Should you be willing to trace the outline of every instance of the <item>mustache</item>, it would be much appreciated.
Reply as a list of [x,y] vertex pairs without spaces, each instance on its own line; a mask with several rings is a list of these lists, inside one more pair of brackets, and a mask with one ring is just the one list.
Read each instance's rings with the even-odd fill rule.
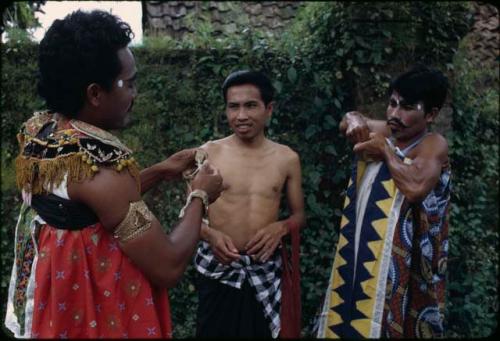
[[389,125],[390,123],[394,123],[404,128],[408,128],[408,126],[403,123],[400,119],[396,118],[391,118],[387,120],[387,124]]

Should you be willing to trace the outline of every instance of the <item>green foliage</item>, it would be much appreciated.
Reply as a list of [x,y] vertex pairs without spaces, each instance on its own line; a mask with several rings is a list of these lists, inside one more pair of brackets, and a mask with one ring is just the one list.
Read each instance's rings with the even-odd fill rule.
[[[225,115],[221,87],[223,81],[230,72],[245,68],[261,69],[271,77],[276,91],[274,112],[267,131],[268,137],[297,151],[301,159],[307,222],[302,234],[301,255],[303,322],[303,336],[310,336],[310,328],[326,288],[336,246],[344,191],[349,171],[350,147],[338,132],[338,123],[345,111],[382,100],[390,77],[419,59],[443,68],[450,63],[459,39],[466,31],[466,3],[366,3],[312,2],[305,4],[291,28],[276,40],[249,29],[242,23],[237,35],[213,36],[209,21],[195,27],[195,33],[180,42],[161,37],[147,37],[143,46],[132,48],[137,62],[139,95],[134,106],[131,125],[119,133],[121,139],[136,152],[136,158],[143,167],[160,161],[182,148],[193,147],[230,134]],[[463,112],[463,117],[489,117],[485,124],[478,118],[474,129],[465,124],[456,126],[451,148],[470,148],[454,152],[454,174],[462,174],[461,166],[469,176],[454,180],[457,193],[452,210],[450,269],[467,268],[468,272],[450,274],[449,327],[451,336],[486,335],[494,328],[492,315],[497,313],[495,288],[492,275],[497,273],[497,264],[486,255],[495,254],[497,217],[498,204],[492,189],[499,176],[495,167],[484,169],[499,145],[491,140],[498,137],[498,118],[493,114],[495,97],[491,94],[478,103],[456,93],[456,113]],[[12,162],[18,150],[15,135],[21,123],[35,110],[43,109],[42,102],[36,96],[36,45],[20,45],[12,43],[2,46],[2,205],[1,288],[4,298],[11,268],[13,231],[20,198],[15,189]],[[188,337],[194,335],[197,301],[194,280],[196,272],[191,265],[178,286],[170,291],[174,337]],[[167,230],[172,230],[185,199],[184,186],[180,183],[164,183],[146,194],[145,200]],[[469,200],[478,185],[485,190],[482,200]],[[475,141],[470,144],[459,144],[463,129]],[[419,34],[427,29],[447,34]],[[486,123],[496,120],[496,134]],[[486,133],[481,136],[473,136],[475,128]],[[482,111],[472,106],[472,102],[484,105]],[[475,181],[471,174],[480,174]],[[286,208],[279,215],[287,216]],[[476,158],[476,148],[482,150]]]
[[[302,8],[294,24],[280,42],[280,48],[306,56],[323,70],[335,70],[335,77],[332,81],[342,82],[353,96],[349,100],[337,99],[348,109],[365,109],[372,112],[371,107],[364,107],[385,98],[390,79],[394,76],[417,62],[450,68],[451,57],[455,54],[459,39],[464,36],[468,29],[471,17],[467,14],[468,4],[464,2],[418,2],[313,2]],[[372,115],[378,118],[383,117],[378,107]]]
[[453,91],[454,104],[453,131],[450,140],[450,146],[454,178],[450,230],[450,243],[448,309],[450,336],[473,337],[487,337],[497,328],[498,302],[498,184],[498,158],[499,116],[498,69],[494,71],[497,66],[476,65],[469,59],[466,48],[469,42],[465,39],[455,59],[456,82]]
[[2,14],[2,27],[6,32],[9,39],[14,41],[23,42],[30,40],[32,36],[32,29],[41,26],[38,20],[35,16],[35,12],[40,11],[40,7],[47,1],[20,1],[18,2],[14,2],[5,8]]

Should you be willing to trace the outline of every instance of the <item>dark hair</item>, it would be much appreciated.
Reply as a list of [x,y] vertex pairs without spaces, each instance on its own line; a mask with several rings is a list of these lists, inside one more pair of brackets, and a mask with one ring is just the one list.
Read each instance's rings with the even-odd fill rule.
[[102,86],[107,91],[111,90],[112,84],[121,71],[121,64],[117,54],[118,50],[127,46],[133,37],[133,33],[129,25],[110,13],[98,10],[87,12],[79,10],[67,15],[63,20],[55,20],[46,33],[39,46],[39,72],[38,93],[45,99],[48,109],[61,113],[69,117],[74,117],[84,104],[85,98],[85,89],[92,83],[96,83]]
[[394,79],[390,85],[388,95],[392,94],[393,91],[397,91],[405,100],[409,104],[414,104],[419,101],[423,101],[424,105],[424,112],[427,113],[431,111],[433,107],[440,109],[443,105],[446,98],[448,87],[448,79],[441,71],[429,68],[427,66],[420,64],[416,64],[413,68]]
[[227,92],[229,88],[233,86],[247,84],[251,84],[255,86],[259,89],[261,97],[263,101],[266,106],[273,100],[274,93],[274,89],[270,81],[263,73],[255,71],[245,70],[240,70],[232,73],[227,77],[222,86],[222,90],[225,104],[227,101]]

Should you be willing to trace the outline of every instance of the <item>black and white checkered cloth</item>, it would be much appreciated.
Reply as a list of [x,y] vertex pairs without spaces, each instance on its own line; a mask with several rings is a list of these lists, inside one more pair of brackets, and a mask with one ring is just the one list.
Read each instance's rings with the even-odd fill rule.
[[280,320],[281,284],[282,261],[280,252],[275,251],[274,255],[265,263],[260,263],[255,261],[248,255],[240,255],[239,261],[234,261],[229,265],[223,265],[216,259],[208,243],[203,240],[199,245],[194,260],[194,264],[197,270],[203,275],[212,279],[215,279],[224,284],[240,289],[246,278],[256,290],[256,298],[263,306],[265,316],[270,322],[270,328],[273,338],[277,338],[280,331]]

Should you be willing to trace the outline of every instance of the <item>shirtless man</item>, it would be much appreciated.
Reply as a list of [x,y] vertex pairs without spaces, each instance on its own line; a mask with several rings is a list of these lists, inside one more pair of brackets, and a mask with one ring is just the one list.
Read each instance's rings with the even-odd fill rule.
[[[223,191],[218,200],[209,206],[209,226],[202,226],[202,239],[195,260],[196,269],[201,273],[198,283],[199,303],[197,326],[197,336],[268,337],[277,337],[280,331],[280,286],[282,262],[278,247],[282,238],[290,232],[290,228],[300,228],[304,223],[304,208],[301,184],[301,168],[298,154],[288,147],[269,140],[264,133],[266,123],[271,117],[273,106],[272,98],[273,90],[271,83],[263,74],[251,71],[237,71],[228,76],[222,87],[229,124],[234,133],[222,139],[206,143],[202,148],[208,152],[210,163],[219,169],[223,179]],[[278,220],[280,201],[282,190],[286,189],[288,204],[291,214],[287,220]]]

